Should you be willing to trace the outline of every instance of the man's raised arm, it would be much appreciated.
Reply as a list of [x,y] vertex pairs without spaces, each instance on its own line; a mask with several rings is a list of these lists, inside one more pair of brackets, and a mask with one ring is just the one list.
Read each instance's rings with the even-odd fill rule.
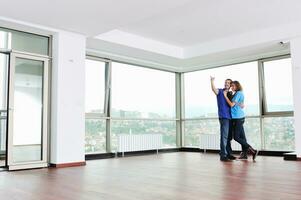
[[213,92],[217,95],[218,95],[218,90],[215,86],[214,83],[215,77],[210,76],[211,84],[211,88]]

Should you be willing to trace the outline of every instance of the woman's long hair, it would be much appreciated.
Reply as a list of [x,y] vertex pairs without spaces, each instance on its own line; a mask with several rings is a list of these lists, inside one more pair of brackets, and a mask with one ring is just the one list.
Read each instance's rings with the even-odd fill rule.
[[234,84],[236,87],[236,91],[242,91],[243,89],[240,83],[238,82],[240,81],[233,81],[232,84]]

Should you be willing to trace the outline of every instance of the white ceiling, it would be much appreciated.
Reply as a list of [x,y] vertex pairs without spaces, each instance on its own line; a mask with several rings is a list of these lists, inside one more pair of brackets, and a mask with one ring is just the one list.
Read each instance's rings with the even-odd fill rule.
[[14,0],[0,0],[0,15],[11,18],[24,21],[51,27],[84,34],[88,36],[93,36],[121,27],[125,27],[130,24],[137,23],[177,7],[180,7],[192,0],[121,0],[57,0],[28,0],[24,1]]
[[242,1],[236,0],[196,0],[188,2],[182,6],[173,8],[166,12],[160,13],[150,18],[139,21],[120,28],[120,30],[150,38],[181,47],[185,47],[226,37],[260,29],[277,26],[284,24],[301,21],[301,0],[290,0],[286,1],[280,0],[246,0]]
[[[171,59],[176,64],[180,60],[190,59],[214,53],[212,46],[216,49],[226,50],[224,43],[229,46],[233,45],[225,40],[244,36],[244,40],[248,40],[248,33],[252,33],[251,40],[258,39],[263,35],[266,37],[268,31],[271,36],[273,44],[267,44],[270,46],[285,37],[282,31],[272,34],[281,27],[301,23],[301,0],[295,0],[213,0],[125,0],[121,1],[115,0],[38,0],[28,0],[24,1],[12,0],[0,0],[0,16],[22,21],[83,34],[88,37],[87,47],[95,50],[106,51],[105,46],[108,50],[108,55],[120,52],[120,48],[124,49],[122,56],[134,57],[140,59],[155,61],[169,65]],[[146,55],[139,58],[137,50],[141,51],[141,54]],[[241,48],[234,43],[236,50]],[[290,26],[287,30],[293,32]],[[251,45],[244,41],[246,46]],[[254,44],[251,49],[254,50]]]
[[24,1],[14,0],[1,0],[0,7],[0,15],[16,19],[61,29],[72,31],[90,36],[95,36],[111,30],[116,29],[173,45],[184,47],[200,43],[235,34],[238,34],[253,30],[265,28],[298,21],[301,21],[301,0],[246,0],[242,1],[236,0],[130,0],[89,0],[85,1],[81,0],[28,0]]

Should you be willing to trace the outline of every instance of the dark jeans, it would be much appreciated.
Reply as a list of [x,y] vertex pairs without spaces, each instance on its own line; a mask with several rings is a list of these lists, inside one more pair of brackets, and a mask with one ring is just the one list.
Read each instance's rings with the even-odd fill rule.
[[220,118],[219,117],[220,127],[220,157],[223,158],[227,158],[228,156],[228,154],[226,149],[228,140],[229,128],[230,123],[230,119]]
[[247,142],[243,125],[245,121],[245,118],[242,118],[238,119],[232,119],[232,126],[234,134],[234,140],[238,142],[242,147],[242,151],[246,153],[247,153],[248,149],[250,146]]
[[228,156],[232,155],[232,151],[231,142],[233,138],[233,132],[234,134],[233,127],[233,122],[234,121],[230,120],[229,125],[229,129],[227,143],[226,149],[227,153]]

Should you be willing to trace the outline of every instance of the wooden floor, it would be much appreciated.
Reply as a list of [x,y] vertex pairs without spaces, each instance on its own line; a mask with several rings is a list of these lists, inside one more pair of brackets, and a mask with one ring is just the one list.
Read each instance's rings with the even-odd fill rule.
[[3,200],[80,200],[128,200],[198,200],[202,199],[209,200],[213,199],[242,200],[253,200],[301,199],[301,162],[285,161],[279,157],[258,157],[258,162],[246,161],[236,161],[229,163],[220,162],[217,154],[205,154],[180,152],[178,153],[168,153],[162,154],[110,159],[87,161],[88,166],[56,169],[41,169],[10,172],[0,172],[0,199]]

